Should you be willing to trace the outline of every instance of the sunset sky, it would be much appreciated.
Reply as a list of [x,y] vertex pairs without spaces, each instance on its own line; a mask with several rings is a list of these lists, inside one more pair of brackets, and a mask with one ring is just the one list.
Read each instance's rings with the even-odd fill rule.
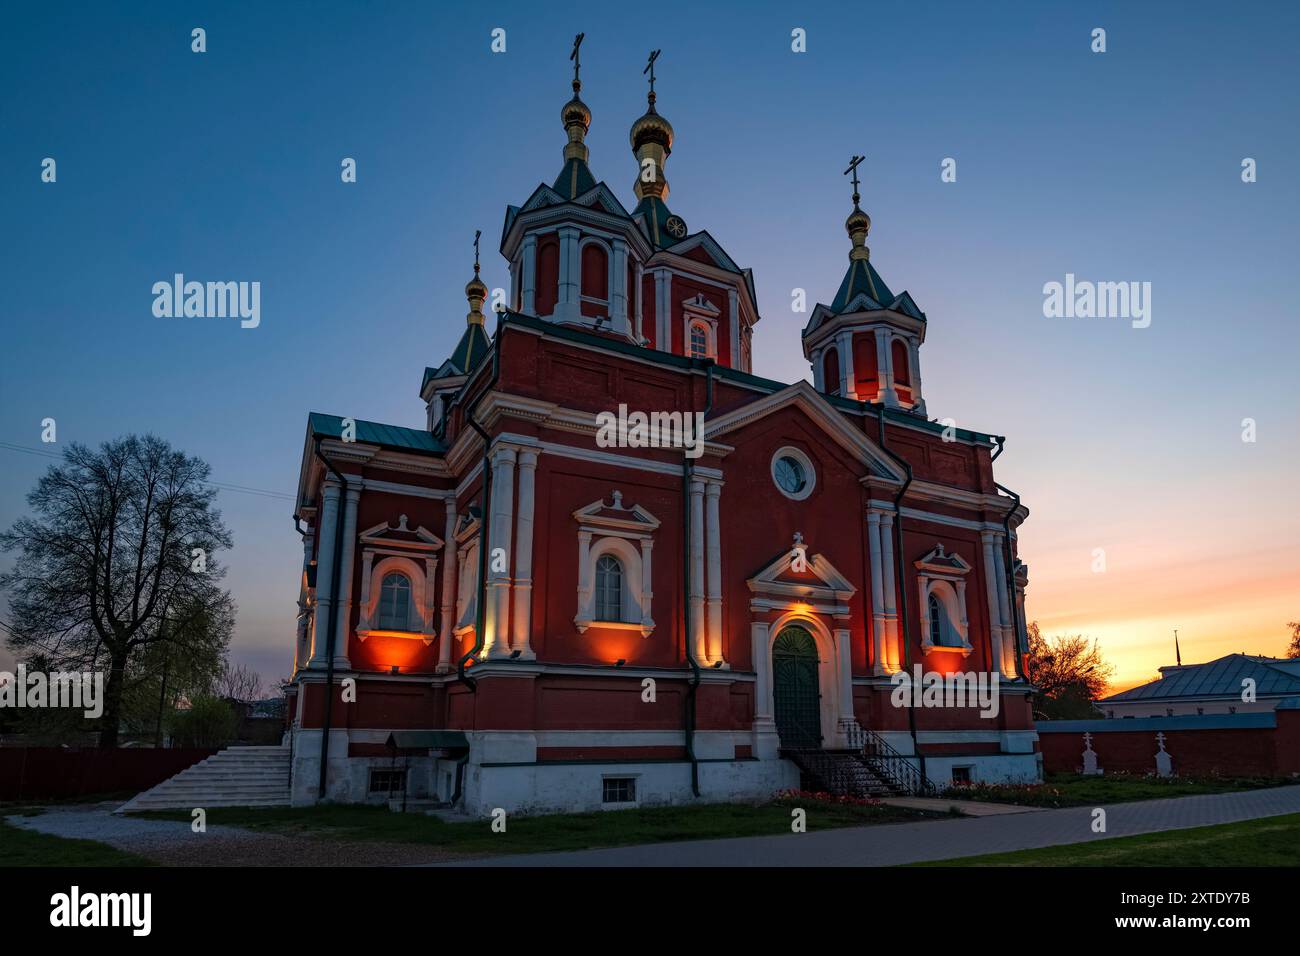
[[[846,268],[847,157],[860,152],[873,263],[894,291],[908,290],[929,318],[921,365],[930,416],[1009,437],[997,473],[1030,507],[1019,550],[1029,565],[1028,614],[1047,634],[1080,633],[1098,638],[1122,688],[1173,662],[1175,627],[1187,662],[1238,651],[1281,655],[1300,609],[1300,511],[1293,496],[1300,464],[1300,273],[1297,257],[1300,66],[1290,45],[1298,8],[1185,4],[832,4],[654,5],[481,4],[452,13],[428,3],[221,4],[31,5],[9,12],[0,45],[0,249],[6,306],[0,364],[0,526],[25,513],[23,497],[46,466],[39,422],[55,417],[61,443],[152,431],[212,463],[215,481],[263,492],[223,490],[219,501],[236,541],[227,581],[241,607],[234,655],[271,679],[290,670],[301,548],[290,517],[308,411],[421,427],[420,373],[448,356],[463,328],[474,229],[484,230],[484,279],[491,288],[509,284],[497,247],[504,210],[559,173],[573,34],[583,30],[583,97],[593,111],[590,168],[631,208],[635,167],[626,132],[645,105],[645,54],[658,47],[658,105],[678,134],[666,170],[674,210],[754,271],[762,319],[755,332],[755,373],[784,381],[812,378],[798,346],[806,315],[791,312],[792,289],[829,303]],[[197,279],[261,281],[262,325],[242,330],[235,320],[154,318],[150,287],[179,271]],[[1044,318],[1043,285],[1078,279],[1152,283],[1150,328],[1116,318]],[[357,159],[358,183],[340,183],[341,158]],[[40,183],[42,158],[57,158],[58,183]],[[208,53],[190,52],[192,27],[207,29]],[[506,29],[507,53],[489,52],[494,27]],[[807,30],[807,53],[790,52],[793,28]],[[956,158],[957,182],[940,182],[940,162]],[[1107,52],[1090,52],[1093,28],[1107,30]],[[1241,161],[1256,159],[1258,182],[1242,183]],[[1245,418],[1255,420],[1256,441],[1242,441]]]

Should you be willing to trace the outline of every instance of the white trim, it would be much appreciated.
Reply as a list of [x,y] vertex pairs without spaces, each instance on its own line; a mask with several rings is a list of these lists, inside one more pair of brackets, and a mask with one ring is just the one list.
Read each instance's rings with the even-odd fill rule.
[[[772,482],[780,493],[787,498],[796,501],[803,501],[810,497],[816,487],[817,471],[810,457],[800,449],[787,445],[779,448],[772,455],[769,466]],[[781,485],[776,472],[777,465],[780,460],[787,457],[792,459],[801,466],[804,472],[805,484],[803,489],[798,492],[790,492]]]

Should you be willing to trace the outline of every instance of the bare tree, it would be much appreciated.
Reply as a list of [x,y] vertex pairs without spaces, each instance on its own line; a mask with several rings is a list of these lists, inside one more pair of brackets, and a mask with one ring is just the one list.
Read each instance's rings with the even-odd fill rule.
[[263,682],[259,674],[242,664],[232,666],[227,663],[216,683],[216,687],[218,696],[244,702],[251,702],[261,699],[263,691]]
[[1287,627],[1292,629],[1291,639],[1285,655],[1288,658],[1300,658],[1300,621],[1288,622]]
[[129,667],[149,646],[170,641],[182,647],[195,639],[224,648],[229,641],[235,607],[229,594],[217,585],[225,571],[215,559],[216,552],[233,544],[213,500],[208,464],[174,449],[161,438],[131,436],[102,444],[96,451],[75,443],[66,448],[62,464],[51,466],[26,498],[35,515],[21,519],[0,536],[0,549],[19,552],[12,570],[0,577],[0,588],[10,589],[10,614],[23,625],[8,642],[17,653],[39,651],[60,667],[87,670],[108,667],[99,746],[116,747],[122,715],[122,700]]

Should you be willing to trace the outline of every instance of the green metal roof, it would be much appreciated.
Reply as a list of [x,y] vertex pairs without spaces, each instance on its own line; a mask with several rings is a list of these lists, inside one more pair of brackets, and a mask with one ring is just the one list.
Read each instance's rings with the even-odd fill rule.
[[645,222],[652,244],[659,248],[667,248],[682,241],[682,238],[675,237],[669,234],[663,225],[672,214],[666,205],[659,197],[647,196],[634,209],[632,215],[642,214],[645,218]]
[[[370,444],[404,450],[440,454],[446,452],[446,444],[436,439],[429,431],[354,419],[355,427],[355,438],[357,443]],[[330,438],[341,439],[343,432],[343,417],[313,412],[309,416],[309,434]]]
[[831,310],[838,314],[860,293],[866,293],[877,303],[887,306],[896,298],[867,259],[853,259],[831,306]]
[[567,160],[552,187],[554,191],[566,199],[571,200],[595,187],[596,182],[586,162],[575,157]]
[[486,354],[490,345],[490,341],[482,324],[470,322],[448,361],[461,374],[467,374],[473,371]]

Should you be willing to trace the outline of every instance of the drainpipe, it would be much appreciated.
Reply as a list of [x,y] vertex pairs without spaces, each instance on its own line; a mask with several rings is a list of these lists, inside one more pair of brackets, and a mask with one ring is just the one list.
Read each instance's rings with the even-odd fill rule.
[[[691,568],[692,564],[690,550],[691,528],[690,484],[693,473],[693,460],[684,454],[683,477],[683,573],[684,593],[683,610],[685,656],[693,674],[685,697],[685,743],[688,760],[691,764],[691,783],[693,795],[698,798],[701,794],[699,783],[699,762],[694,749],[694,737],[696,726],[696,698],[702,672],[692,650],[691,601]],[[706,402],[704,413],[706,419],[713,406],[713,360],[706,361]],[[697,439],[702,443],[704,439],[702,430]]]
[[[1020,618],[1015,598],[1014,565],[1014,558],[1011,546],[1011,520],[1021,503],[1021,498],[1016,492],[995,481],[995,487],[1012,498],[1013,502],[1004,519],[1004,545],[1009,608],[1012,616],[1013,632],[1013,639],[1015,643],[1014,665],[1017,677],[1022,680],[1028,680],[1023,668],[1020,643]],[[998,446],[991,457],[990,463],[996,460],[1005,448],[1006,436],[994,436]]]
[[[914,479],[913,469],[909,463],[894,453],[887,446],[885,423],[885,407],[882,403],[878,408],[878,414],[880,447],[906,472],[907,478],[895,496],[893,504],[896,512],[894,549],[896,584],[898,588],[901,639],[903,645],[904,671],[910,673],[911,660],[910,645],[907,635],[907,597],[908,589],[904,575],[905,566],[903,555],[901,501]],[[922,784],[928,782],[925,756],[919,744],[916,722],[913,695],[908,695],[908,714],[909,730],[918,760]],[[924,612],[918,607],[918,617]]]
[[331,603],[326,624],[326,694],[322,730],[318,792],[318,801],[325,798],[327,779],[327,765],[332,714],[335,645],[336,641],[337,604],[339,591],[341,556],[343,540],[343,522],[348,486],[346,479],[324,455],[321,451],[321,437],[317,435],[314,445],[314,454],[341,485],[343,504],[338,510],[336,519],[331,577]]
[[[467,665],[483,648],[486,611],[486,575],[487,571],[489,507],[491,486],[490,452],[491,438],[474,416],[481,401],[495,386],[499,378],[499,342],[500,324],[496,335],[494,339],[492,375],[473,403],[466,411],[465,420],[483,440],[482,471],[481,483],[478,570],[474,646],[457,661],[457,680],[475,694],[477,686],[476,679],[466,673]],[[457,789],[459,793],[459,775],[463,767],[459,767]]]

